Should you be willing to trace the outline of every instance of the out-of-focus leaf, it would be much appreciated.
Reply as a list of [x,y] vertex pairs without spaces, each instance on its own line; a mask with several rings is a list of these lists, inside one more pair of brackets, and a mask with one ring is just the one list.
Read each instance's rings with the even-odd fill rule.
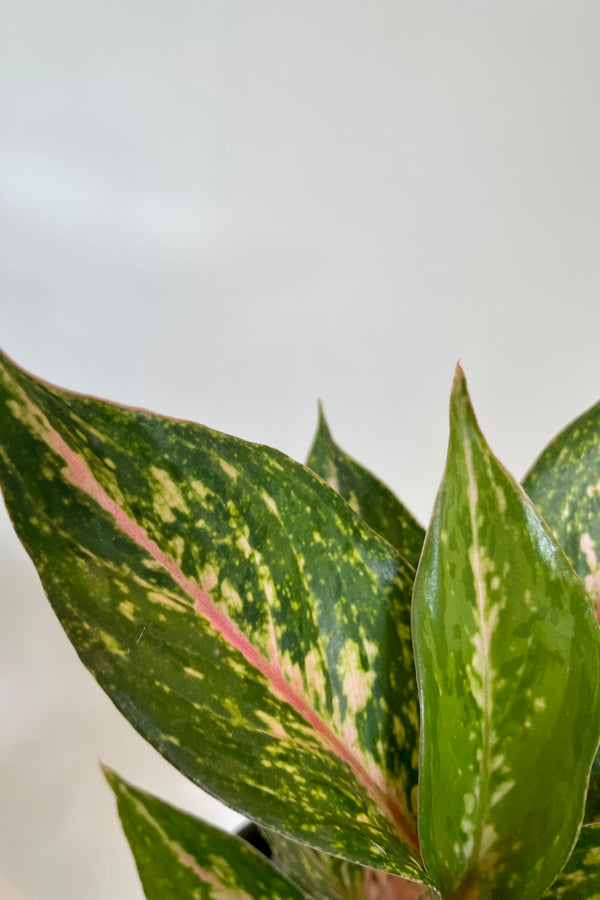
[[410,630],[411,567],[312,472],[278,452],[197,426],[70,393],[36,380],[3,357],[0,361],[0,481],[14,526],[37,567],[49,599],[80,656],[122,712],[159,751],[191,779],[253,819],[327,851],[417,880],[428,878],[420,867],[411,796],[416,784],[418,712]]
[[318,429],[306,464],[329,483],[372,528],[384,537],[416,568],[420,555],[425,535],[424,529],[389,489],[369,471],[345,453],[333,440],[323,413],[320,406]]
[[573,853],[563,871],[549,889],[544,894],[541,900],[600,900],[600,825],[588,825],[583,827]]
[[135,860],[146,898],[150,900],[253,900],[308,900],[304,893],[271,865],[267,859],[239,838],[223,832],[130,785],[110,770],[105,769],[105,775],[116,796],[120,819]]
[[475,420],[463,375],[458,368],[452,396],[450,442],[445,472],[417,574],[413,604],[413,627],[422,711],[422,725],[419,832],[425,865],[445,896],[530,900],[542,892],[566,863],[582,818],[587,779],[600,732],[600,632],[583,586],[529,499],[491,453]]
[[314,900],[427,900],[436,896],[426,885],[415,883],[389,873],[362,867],[350,862],[313,849],[267,829],[265,833],[270,846],[274,865],[307,893]]

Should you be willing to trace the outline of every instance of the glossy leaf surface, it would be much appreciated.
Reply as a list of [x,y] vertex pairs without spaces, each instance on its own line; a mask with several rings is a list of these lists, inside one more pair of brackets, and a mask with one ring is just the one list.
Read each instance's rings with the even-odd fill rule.
[[46,593],[82,660],[128,719],[160,752],[190,778],[251,818],[350,859],[420,879],[414,822],[409,807],[417,769],[415,749],[418,715],[410,633],[411,567],[312,472],[278,452],[194,425],[66,392],[36,380],[4,358],[0,367],[0,476],[8,509],[19,535],[38,568]]
[[595,605],[600,603],[600,456],[600,404],[597,404],[569,425],[551,441],[534,464],[523,481],[523,487],[541,513],[584,583]]
[[[600,543],[600,404],[596,404],[567,426],[549,443],[529,471],[523,482],[524,488],[540,511],[584,583],[598,616],[600,609],[600,563],[598,559]],[[590,778],[585,815],[586,821],[598,821],[600,817],[600,758],[596,757]]]
[[553,885],[546,892],[540,900],[600,900],[600,825],[589,825],[583,827],[574,851],[565,868]]
[[539,895],[559,872],[571,851],[582,816],[586,783],[600,732],[600,638],[597,624],[582,584],[531,503],[490,451],[477,424],[460,368],[453,388],[449,452],[446,467],[416,579],[413,606],[413,625],[422,712],[420,803],[420,838],[425,865],[445,896],[530,900]]
[[205,823],[132,786],[109,770],[105,770],[106,777],[115,794],[122,826],[132,851],[147,900],[174,900],[180,898],[187,900],[306,900],[306,895],[273,867],[268,860],[242,840]]
[[425,535],[424,529],[389,489],[369,471],[345,453],[333,440],[322,410],[320,407],[318,429],[306,464],[329,483],[372,528],[384,537],[416,568],[420,555]]

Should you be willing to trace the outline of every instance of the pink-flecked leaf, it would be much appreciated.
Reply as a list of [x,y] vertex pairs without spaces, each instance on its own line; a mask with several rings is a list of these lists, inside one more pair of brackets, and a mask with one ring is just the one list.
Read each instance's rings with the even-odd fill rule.
[[267,859],[241,839],[223,832],[134,787],[106,768],[105,775],[115,794],[122,826],[132,851],[147,900],[242,900],[309,900],[306,894],[272,866]]
[[311,471],[275,451],[194,425],[67,392],[40,382],[3,357],[0,361],[0,480],[14,526],[38,568],[46,593],[82,660],[133,725],[167,758],[194,781],[255,820],[336,855],[414,879],[428,880],[420,865],[413,808],[417,771],[416,747],[418,715],[410,631],[410,601],[414,570]]
[[491,452],[476,421],[462,372],[458,367],[451,400],[450,437],[446,467],[419,566],[413,597],[413,627],[422,711],[419,833],[425,862],[444,897],[535,900],[555,878],[569,857],[581,825],[588,777],[600,732],[600,633],[584,587],[532,503]]
[[435,900],[437,893],[427,885],[415,883],[392,874],[360,866],[346,860],[329,855],[292,840],[276,832],[264,830],[270,846],[272,863],[314,900]]

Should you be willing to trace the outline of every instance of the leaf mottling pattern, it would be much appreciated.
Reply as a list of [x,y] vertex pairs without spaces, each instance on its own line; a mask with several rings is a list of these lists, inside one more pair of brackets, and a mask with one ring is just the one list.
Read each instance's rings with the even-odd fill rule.
[[600,633],[582,584],[527,497],[492,454],[476,422],[462,373],[458,368],[452,397],[450,439],[446,468],[416,578],[413,605],[413,627],[422,713],[419,835],[426,866],[445,897],[534,900],[554,878],[570,854],[581,821],[587,779],[600,732]]
[[320,406],[318,429],[306,464],[329,483],[372,528],[384,537],[416,568],[425,536],[425,531],[412,515],[386,486],[370,472],[344,452],[333,439]]
[[240,839],[225,833],[193,817],[134,787],[106,768],[106,777],[115,794],[122,825],[132,851],[147,900],[163,900],[179,898],[187,900],[308,900],[304,893],[271,865],[268,860]]
[[600,553],[600,402],[588,410],[559,433],[543,451],[523,480],[523,487],[541,513],[587,588],[590,596],[596,606],[600,605],[600,567],[598,561]]
[[[543,516],[577,572],[583,580],[598,617],[600,614],[600,402],[582,414],[558,434],[542,452],[523,480],[523,487]],[[600,756],[596,756],[590,777],[585,818],[586,821],[600,821]]]
[[409,795],[416,781],[417,703],[409,625],[413,569],[387,543],[372,532],[329,487],[307,469],[273,450],[193,425],[62,391],[32,378],[4,358],[0,370],[0,472],[5,498],[15,527],[37,567],[52,605],[85,664],[136,728],[185,774],[214,794],[250,816],[326,850],[419,880],[425,877],[419,863]]
[[600,825],[586,825],[582,829],[573,853],[564,869],[554,883],[544,894],[541,900],[600,900]]
[[438,895],[428,886],[411,882],[397,876],[367,868],[313,849],[265,828],[264,832],[272,853],[271,860],[276,867],[314,900],[434,900]]

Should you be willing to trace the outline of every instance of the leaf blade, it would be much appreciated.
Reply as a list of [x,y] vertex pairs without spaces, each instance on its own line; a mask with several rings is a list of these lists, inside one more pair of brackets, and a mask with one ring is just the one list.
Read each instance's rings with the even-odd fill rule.
[[[457,370],[451,405],[451,432],[447,463],[415,583],[413,628],[422,711],[420,833],[424,862],[444,893],[529,898],[540,894],[568,857],[580,823],[586,782],[597,743],[600,717],[599,690],[600,637],[582,585],[530,502],[488,449],[472,410],[461,369]],[[561,796],[560,807],[552,798]]]
[[357,865],[344,859],[333,857],[321,851],[315,850],[267,829],[265,833],[270,846],[274,865],[307,893],[314,900],[432,900],[434,894],[429,887],[406,880],[398,876]]
[[[417,768],[409,753],[417,726],[408,607],[413,572],[385,543],[372,534],[336,495],[305,469],[279,453],[192,425],[65,392],[32,378],[5,359],[0,370],[1,437],[0,461],[5,499],[17,531],[38,568],[47,594],[82,659],[130,722],[184,773],[226,802],[256,819],[321,847],[419,879],[424,877],[415,852],[414,824],[407,807]],[[236,772],[240,757],[252,761],[252,779]],[[403,714],[403,742],[393,733],[394,716]],[[307,822],[301,805],[310,795],[313,819]],[[303,512],[303,528],[294,527]]]
[[600,825],[587,825],[582,828],[575,848],[566,866],[554,883],[542,896],[541,900],[600,900]]
[[416,569],[426,532],[412,515],[388,488],[368,470],[343,451],[333,439],[321,406],[319,406],[319,420],[316,435],[307,460],[307,465],[322,478],[347,501],[354,510],[378,533],[385,537]]
[[[600,566],[597,549],[600,545],[600,496],[597,491],[600,480],[600,404],[595,404],[570,423],[550,441],[530,468],[523,480],[523,487],[541,513],[585,585],[598,617],[600,613]],[[600,817],[600,756],[597,756],[590,776],[585,821],[597,821]]]
[[564,428],[545,448],[523,479],[524,490],[536,505],[584,583],[596,607],[600,602],[600,566],[595,548],[600,547],[600,496],[598,487],[600,477],[600,404],[596,404]]
[[121,823],[135,860],[146,898],[150,900],[163,900],[167,897],[184,897],[190,900],[284,900],[306,900],[306,895],[270,864],[268,860],[240,839],[215,828],[131,785],[109,769],[104,768],[104,773],[116,799]]

